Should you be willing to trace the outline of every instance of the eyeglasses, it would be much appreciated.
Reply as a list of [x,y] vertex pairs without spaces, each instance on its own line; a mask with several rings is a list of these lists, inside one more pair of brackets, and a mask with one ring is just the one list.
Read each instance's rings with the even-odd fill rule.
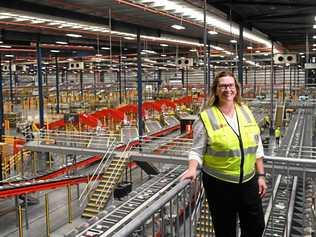
[[235,89],[235,84],[233,83],[229,84],[218,84],[218,86],[221,90],[225,90],[227,88],[231,89]]

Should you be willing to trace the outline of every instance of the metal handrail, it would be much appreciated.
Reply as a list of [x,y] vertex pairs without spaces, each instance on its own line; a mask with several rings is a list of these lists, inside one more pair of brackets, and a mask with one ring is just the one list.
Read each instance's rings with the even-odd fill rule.
[[[133,144],[128,143],[125,148],[118,161],[118,162],[115,167],[108,180],[109,182],[113,176],[117,177],[118,172],[122,167],[124,163],[125,165],[125,161],[129,156],[129,152],[131,149],[133,145]],[[105,196],[103,194],[105,190],[106,186],[105,184],[101,192],[101,193],[96,201],[96,205],[98,205],[98,209],[100,208],[102,204],[105,199]],[[100,200],[101,196],[102,198],[100,202]]]
[[[84,202],[87,198],[94,185],[97,181],[97,180],[105,166],[109,163],[111,159],[107,159],[105,163],[102,166],[102,164],[104,160],[108,155],[110,153],[110,158],[113,153],[115,149],[115,140],[113,140],[113,142],[108,146],[106,151],[97,167],[94,171],[91,177],[85,188],[82,192],[79,198],[79,199],[81,202],[80,206],[82,206]],[[98,173],[96,177],[96,175],[97,171]],[[109,152],[111,151],[111,153]]]
[[140,213],[136,216],[135,216],[133,220],[126,225],[119,231],[112,236],[113,237],[124,237],[128,236],[132,233],[140,226],[147,221],[150,217],[156,213],[156,211],[163,207],[165,205],[175,196],[182,190],[192,182],[189,180],[185,180],[180,182],[175,186],[175,187],[161,197],[155,202],[148,207],[144,212]]

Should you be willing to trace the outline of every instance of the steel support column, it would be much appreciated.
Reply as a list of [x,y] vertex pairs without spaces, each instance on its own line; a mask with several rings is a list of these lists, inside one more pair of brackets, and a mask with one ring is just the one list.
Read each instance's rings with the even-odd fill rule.
[[83,93],[84,95],[83,90],[83,70],[80,70],[80,79],[79,77],[80,81],[80,92],[81,100],[83,103]]
[[97,73],[99,73],[95,70],[97,69],[98,71],[97,67],[98,69],[98,66],[96,66],[93,73],[93,92],[95,103],[96,101],[97,94],[96,89],[97,77]]
[[[309,63],[309,38],[308,38],[309,36],[308,35],[310,34],[306,33],[306,39],[305,46],[306,50],[305,63]],[[304,83],[304,87],[305,89],[307,82],[308,84],[308,75],[309,77],[308,71],[310,70],[305,70],[305,76]]]
[[203,40],[204,58],[204,62],[203,66],[204,74],[204,102],[206,102],[207,98],[208,91],[207,80],[208,76],[207,75],[207,40],[207,30],[206,19],[207,5],[207,1],[205,0],[204,1],[203,11],[204,15],[204,25],[203,23],[204,29]]
[[290,92],[290,98],[292,99],[293,98],[292,95],[292,68],[290,64],[289,66],[290,80],[289,88]]
[[124,66],[124,103],[127,103],[127,80],[126,69]]
[[138,120],[138,126],[139,136],[142,137],[143,135],[143,129],[142,110],[142,74],[141,55],[141,47],[140,32],[140,28],[138,28],[137,31],[137,86],[138,104],[138,110],[137,114]]
[[210,96],[211,90],[211,61],[210,63],[211,50],[210,46],[211,44],[209,40],[208,43],[207,58],[208,59],[207,62],[207,92],[208,92],[207,96]]
[[241,89],[241,95],[243,95],[243,59],[244,47],[243,30],[243,24],[239,24],[239,34],[238,51],[238,82],[240,83]]
[[[5,133],[4,124],[4,108],[3,93],[3,89],[2,84],[3,80],[2,73],[2,65],[1,60],[2,56],[0,53],[0,142],[2,142],[2,135],[6,134]],[[0,152],[0,181],[4,180],[3,179],[2,170],[3,172],[2,161],[2,152]],[[1,183],[0,185],[1,187]]]
[[121,67],[122,59],[122,54],[120,51],[119,62],[119,66],[118,70],[119,69],[117,73],[117,77],[119,86],[119,103],[122,104],[122,82],[121,77],[122,65]]
[[267,70],[266,69],[266,64],[264,67],[264,83],[265,93],[267,89],[266,85],[267,87],[267,80],[266,82],[267,77],[266,79],[266,74]]
[[273,54],[274,46],[273,41],[271,41],[271,60],[270,83],[270,116],[270,128],[269,133],[270,131],[270,136],[272,136],[274,131],[273,128],[274,124],[273,117],[273,105],[274,99],[273,101],[274,89],[274,60],[273,62],[274,52]]
[[56,113],[59,114],[60,110],[60,106],[59,102],[60,104],[59,97],[59,75],[58,60],[57,55],[55,58],[56,75]]
[[156,98],[159,98],[160,87],[162,83],[162,79],[161,75],[162,73],[161,69],[158,69],[157,76],[158,83],[157,84],[157,93]]
[[13,84],[12,69],[12,59],[10,59],[9,62],[9,83],[10,91],[10,95],[11,109],[13,108],[13,99],[14,101],[13,92]]
[[185,85],[184,78],[184,68],[182,68],[180,69],[181,73],[181,77],[182,87],[186,86]]
[[254,98],[256,95],[256,85],[257,87],[256,74],[257,72],[256,71],[257,67],[255,65],[254,67],[254,72],[253,76],[254,82],[254,86],[253,84],[254,88],[253,86],[254,92]]
[[[2,66],[2,62],[1,60],[2,56],[0,53],[0,142],[2,142],[2,135],[6,134],[5,133],[4,126],[4,103],[3,92],[3,88],[2,83],[3,83]],[[0,172],[0,177],[2,174],[2,172]],[[2,181],[2,178],[1,179]]]
[[39,105],[39,115],[40,129],[44,127],[44,103],[43,90],[42,71],[42,54],[39,41],[38,40],[36,44],[37,54],[37,68],[38,86]]
[[282,95],[283,93],[282,97],[283,105],[285,101],[285,63],[283,66],[283,90]]
[[185,71],[186,69],[186,96],[190,95],[189,94],[189,78],[188,71],[189,73],[189,68],[187,65]]

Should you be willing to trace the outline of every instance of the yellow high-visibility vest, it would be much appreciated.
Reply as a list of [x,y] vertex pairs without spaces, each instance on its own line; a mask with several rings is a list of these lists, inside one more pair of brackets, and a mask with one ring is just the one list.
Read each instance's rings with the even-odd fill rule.
[[240,106],[236,104],[235,107],[236,114],[239,126],[239,137],[229,125],[221,111],[215,106],[212,107],[200,113],[200,117],[206,129],[208,136],[208,143],[207,150],[203,158],[203,170],[209,175],[224,181],[235,183],[242,183],[250,180],[255,174],[256,153],[259,141],[260,131],[255,119],[248,107],[244,105]]
[[275,137],[278,138],[281,136],[281,132],[280,129],[276,128],[275,131]]

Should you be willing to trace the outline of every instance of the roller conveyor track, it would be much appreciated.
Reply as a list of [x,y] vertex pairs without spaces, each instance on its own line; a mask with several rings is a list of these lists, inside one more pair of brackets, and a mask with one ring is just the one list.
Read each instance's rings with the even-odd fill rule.
[[[266,214],[265,218],[266,222],[266,227],[264,236],[304,236],[304,227],[306,227],[302,220],[297,220],[297,218],[302,219],[304,211],[306,208],[304,198],[305,200],[305,182],[302,182],[301,177],[293,176],[279,175],[276,179],[273,191],[273,195],[270,195],[269,203],[266,210]],[[287,133],[282,142],[283,146],[283,149],[279,149],[277,153],[280,156],[291,157],[296,158],[301,157],[301,151],[304,141],[304,132],[307,126],[306,121],[305,111],[299,110],[299,112],[291,122]]]
[[175,185],[178,181],[178,177],[182,174],[186,167],[182,166],[178,166],[173,168],[170,168],[162,172],[157,176],[144,184],[131,193],[132,197],[120,205],[114,210],[105,215],[104,217],[80,233],[75,236],[91,236],[95,237],[100,236],[111,236],[120,229],[127,223],[140,211],[149,206],[154,200],[158,199],[160,195],[167,191]]
[[292,195],[292,190],[295,189],[296,182],[293,182],[293,176],[287,176],[289,177],[279,175],[276,181],[275,186],[272,197],[270,198],[270,202],[265,214],[265,219],[268,219],[265,230],[264,236],[270,237],[271,236],[278,237],[284,236],[284,233],[287,227],[288,217],[288,210],[289,212],[291,201],[290,203],[291,198],[289,199]]

